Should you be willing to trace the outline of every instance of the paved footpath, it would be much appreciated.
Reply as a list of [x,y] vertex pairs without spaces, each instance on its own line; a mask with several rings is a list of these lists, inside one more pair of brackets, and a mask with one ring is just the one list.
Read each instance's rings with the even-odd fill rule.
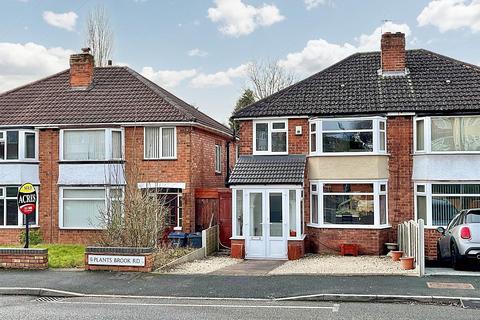
[[[129,273],[69,271],[0,271],[0,293],[22,293],[17,289],[7,288],[40,288],[66,291],[84,294],[183,297],[238,298],[282,298],[296,296],[330,294],[335,294],[359,296],[368,295],[446,296],[453,297],[468,297],[480,299],[480,277],[466,277],[438,276],[421,278],[410,276],[318,276],[301,275],[279,276],[236,276],[214,275],[176,275]],[[455,287],[455,283],[467,284],[468,289],[441,288],[443,283],[450,283],[447,287]],[[426,282],[435,282],[437,288],[429,288]]]

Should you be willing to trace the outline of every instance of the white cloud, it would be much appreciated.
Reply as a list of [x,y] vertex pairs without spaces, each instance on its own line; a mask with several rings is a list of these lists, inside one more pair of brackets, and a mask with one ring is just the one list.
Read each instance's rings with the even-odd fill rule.
[[447,31],[466,27],[471,29],[472,32],[480,32],[480,0],[473,0],[468,2],[464,0],[436,0],[430,2],[422,11],[416,19],[420,26],[432,25],[438,28],[442,33]]
[[197,88],[212,87],[217,87],[224,86],[232,84],[232,79],[237,78],[244,78],[247,74],[248,64],[243,64],[235,68],[230,68],[226,71],[222,71],[210,74],[201,73],[191,80],[190,83],[193,87]]
[[156,71],[151,67],[144,67],[141,72],[141,74],[150,80],[164,87],[172,88],[177,86],[183,81],[190,78],[194,77],[197,73],[196,69],[180,70],[160,70]]
[[22,44],[5,42],[0,42],[0,92],[5,91],[55,73],[68,68],[69,66],[69,56],[75,52],[58,47],[51,48],[47,48],[41,45],[33,43]]
[[76,13],[72,11],[64,13],[55,13],[51,11],[44,11],[43,14],[43,18],[46,23],[52,26],[64,29],[69,31],[73,31],[76,24],[76,19],[77,21],[78,16]]
[[324,5],[329,3],[331,1],[327,0],[304,0],[305,5],[307,10],[310,10],[319,6],[320,5]]
[[270,26],[285,19],[285,17],[281,15],[279,9],[274,5],[263,4],[262,6],[256,7],[243,3],[242,0],[215,0],[216,7],[208,8],[208,18],[213,22],[220,24],[219,29],[222,33],[230,36],[237,37],[251,33],[260,26]]
[[363,34],[356,38],[354,43],[342,43],[344,44],[331,43],[323,39],[310,40],[301,51],[288,54],[285,59],[279,60],[279,65],[284,68],[300,74],[305,75],[317,72],[350,55],[356,52],[363,51],[370,51],[379,50],[381,34],[384,32],[404,32],[408,38],[411,33],[410,28],[405,24],[396,24],[391,22],[387,22],[377,28],[370,34]]
[[198,48],[193,48],[195,49],[192,49],[187,52],[188,56],[195,57],[195,56],[200,57],[205,57],[209,54],[207,52],[202,50]]

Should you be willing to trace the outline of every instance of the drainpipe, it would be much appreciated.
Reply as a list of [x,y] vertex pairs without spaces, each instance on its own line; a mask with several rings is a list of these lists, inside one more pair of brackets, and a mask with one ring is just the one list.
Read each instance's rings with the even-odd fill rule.
[[226,144],[226,175],[225,186],[228,186],[228,182],[230,177],[230,141],[227,141]]

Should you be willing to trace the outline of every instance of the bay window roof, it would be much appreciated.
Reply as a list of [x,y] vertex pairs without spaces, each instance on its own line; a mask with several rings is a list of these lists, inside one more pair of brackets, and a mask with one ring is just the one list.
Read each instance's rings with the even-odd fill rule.
[[437,113],[474,112],[480,111],[480,67],[463,62],[423,49],[406,51],[406,66],[408,71],[405,75],[385,76],[378,73],[380,66],[380,52],[357,53],[287,88],[254,103],[235,113],[234,119],[261,117],[294,116],[350,115],[361,114],[377,114],[389,112],[414,112]]
[[302,155],[280,155],[260,156],[240,156],[233,170],[228,183],[232,185],[259,184],[303,184],[304,180],[304,174],[306,162],[306,156]]

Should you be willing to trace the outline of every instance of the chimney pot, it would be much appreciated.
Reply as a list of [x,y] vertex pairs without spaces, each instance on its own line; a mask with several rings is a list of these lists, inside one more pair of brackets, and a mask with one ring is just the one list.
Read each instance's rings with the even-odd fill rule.
[[112,60],[108,60],[108,66],[112,66],[113,62],[112,64]]
[[405,72],[406,65],[405,58],[405,34],[400,32],[394,33],[389,32],[385,32],[382,36],[381,41],[381,66],[382,72]]
[[90,48],[82,48],[82,53],[70,55],[70,84],[71,88],[81,89],[85,89],[89,87],[93,82],[94,68],[94,57],[90,53]]

